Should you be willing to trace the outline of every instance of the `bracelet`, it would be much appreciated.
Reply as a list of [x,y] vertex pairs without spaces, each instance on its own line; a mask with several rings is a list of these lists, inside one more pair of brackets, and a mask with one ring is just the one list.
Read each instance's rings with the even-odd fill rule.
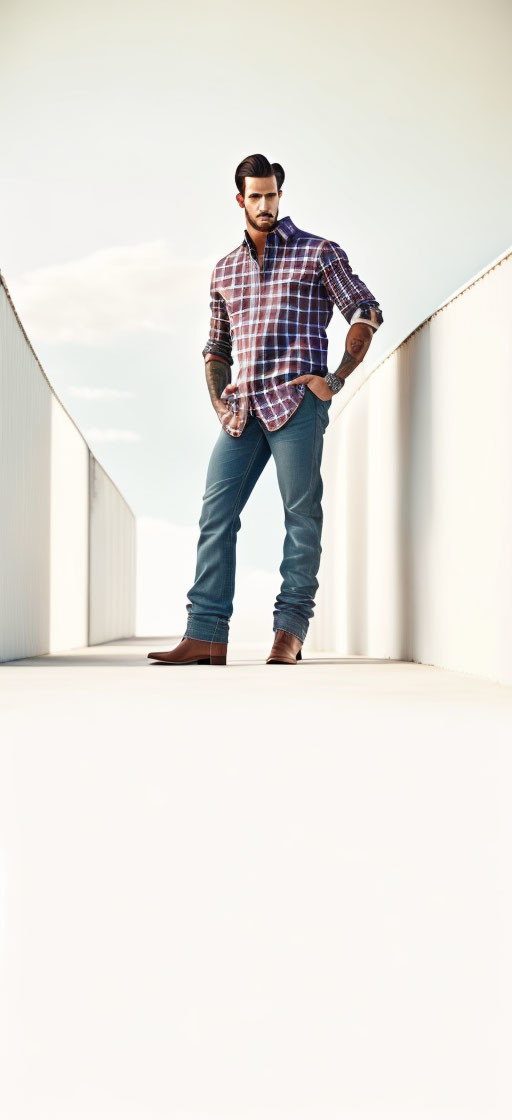
[[331,389],[334,395],[335,394],[340,391],[343,387],[345,383],[345,379],[340,378],[337,374],[328,372],[325,376],[325,380]]

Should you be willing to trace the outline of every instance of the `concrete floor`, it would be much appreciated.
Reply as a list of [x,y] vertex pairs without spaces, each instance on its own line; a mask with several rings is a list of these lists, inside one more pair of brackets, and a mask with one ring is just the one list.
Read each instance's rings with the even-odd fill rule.
[[508,1120],[512,1114],[510,1067],[512,1036],[512,689],[429,666],[339,657],[306,649],[298,666],[265,666],[268,648],[230,644],[227,667],[159,665],[146,659],[148,650],[173,648],[177,638],[140,638],[0,665],[0,1120],[165,1120],[473,1120]]

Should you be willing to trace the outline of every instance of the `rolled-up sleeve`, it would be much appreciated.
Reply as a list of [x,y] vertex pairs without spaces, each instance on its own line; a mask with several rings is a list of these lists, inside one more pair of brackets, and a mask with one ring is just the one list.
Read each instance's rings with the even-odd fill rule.
[[321,246],[318,264],[320,279],[329,297],[336,305],[350,325],[361,320],[376,331],[384,320],[378,301],[357,274],[353,272],[346,252],[336,242],[324,241]]
[[217,289],[216,270],[213,271],[210,287],[210,303],[211,313],[209,338],[202,352],[204,359],[209,355],[220,357],[231,365],[233,364],[232,351],[232,341],[229,316],[225,301]]

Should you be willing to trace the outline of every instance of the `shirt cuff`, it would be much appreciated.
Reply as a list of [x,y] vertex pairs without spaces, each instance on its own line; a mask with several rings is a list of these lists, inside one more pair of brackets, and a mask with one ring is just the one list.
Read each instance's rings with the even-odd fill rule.
[[216,357],[221,359],[231,365],[233,365],[233,359],[229,349],[218,342],[212,342],[208,341],[202,352],[203,357],[206,359],[209,354],[212,359]]
[[366,304],[361,304],[356,309],[350,320],[350,325],[360,322],[371,327],[374,333],[384,321],[380,307]]

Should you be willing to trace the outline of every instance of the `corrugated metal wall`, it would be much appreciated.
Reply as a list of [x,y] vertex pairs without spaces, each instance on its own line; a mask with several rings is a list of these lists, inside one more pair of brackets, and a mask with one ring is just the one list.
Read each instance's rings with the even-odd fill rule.
[[93,457],[81,433],[56,396],[32,348],[13,307],[4,279],[0,277],[0,662],[37,655],[134,635],[135,619],[135,517],[115,485]]

